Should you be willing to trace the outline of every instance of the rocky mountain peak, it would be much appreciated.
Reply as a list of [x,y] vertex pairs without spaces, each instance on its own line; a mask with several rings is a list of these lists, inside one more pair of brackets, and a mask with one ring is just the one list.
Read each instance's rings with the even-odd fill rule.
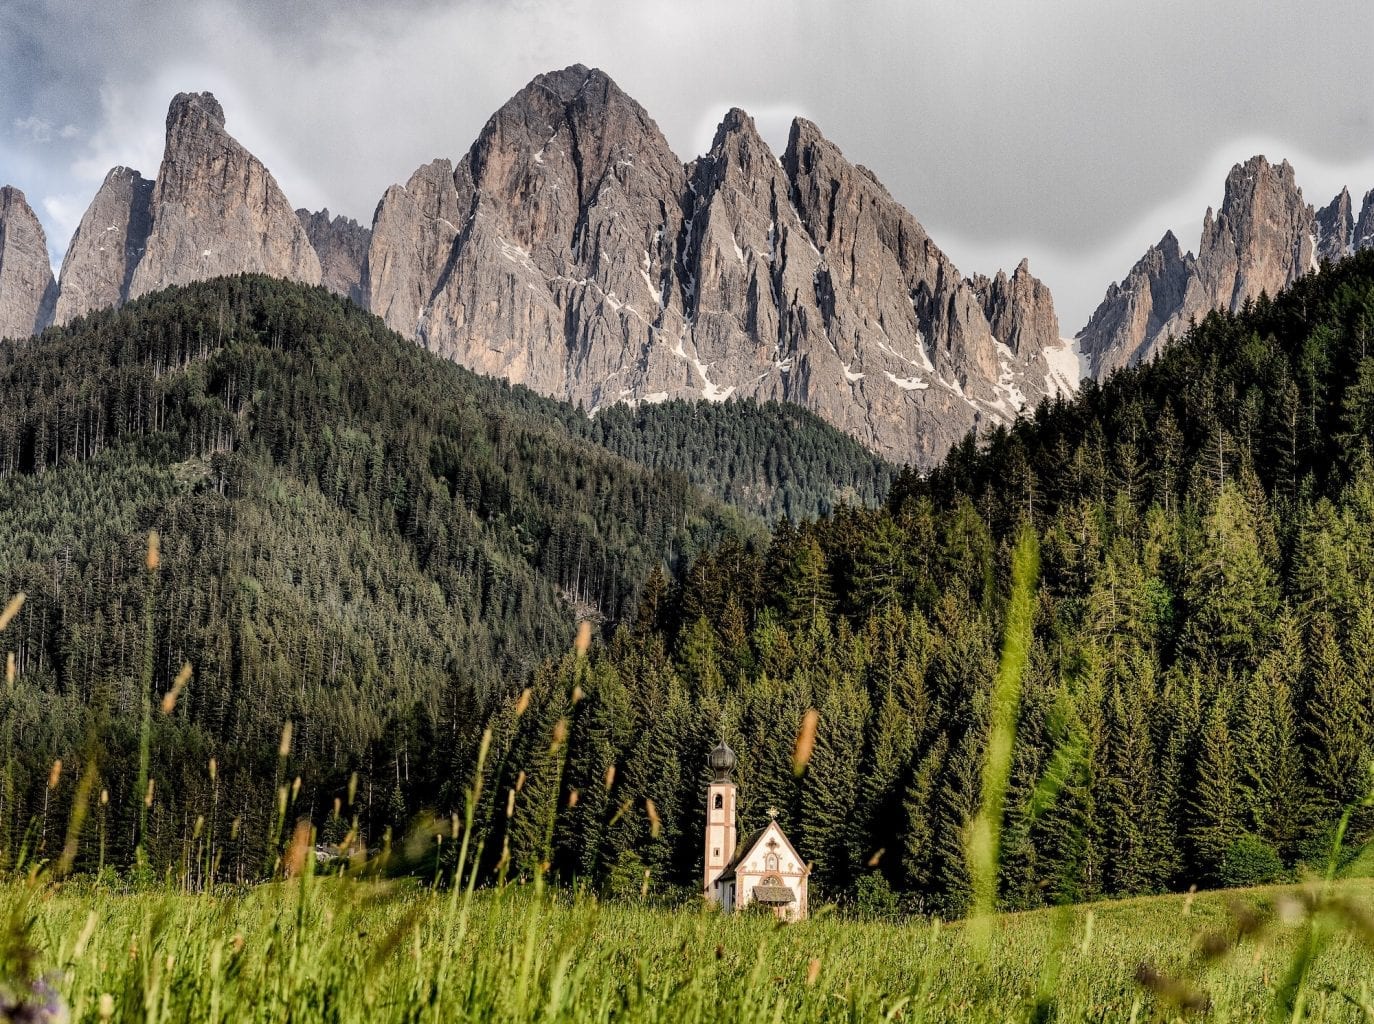
[[128,299],[133,274],[144,253],[152,221],[151,201],[155,182],[144,178],[137,170],[119,166],[110,170],[85,213],[68,247],[62,266],[55,320],[60,325],[95,309],[120,305]]
[[223,107],[211,92],[184,92],[176,94],[170,103],[166,121],[166,130],[169,137],[186,122],[197,118],[203,119],[220,128],[224,128],[226,123]]
[[7,185],[0,188],[0,338],[22,338],[41,330],[52,321],[58,289],[53,278],[43,229],[21,189]]
[[[1304,274],[1317,270],[1320,259],[1337,260],[1365,245],[1374,245],[1374,193],[1367,197],[1360,221],[1354,220],[1350,195],[1345,189],[1317,213],[1305,202],[1293,168],[1285,159],[1274,165],[1259,154],[1233,166],[1226,178],[1223,201],[1216,211],[1209,207],[1204,217],[1198,255],[1184,254],[1171,232],[1149,250],[1124,281],[1109,288],[1104,300],[1077,338],[1095,376],[1102,377],[1118,367],[1132,365],[1157,353],[1172,335],[1184,333],[1190,321],[1218,308],[1234,312],[1263,293],[1273,297]],[[1362,227],[1366,223],[1369,237],[1362,241]]]
[[152,223],[143,255],[135,269],[128,290],[129,299],[163,287],[225,274],[258,272],[314,284],[320,281],[320,263],[303,227],[268,169],[226,131],[223,109],[211,93],[179,93],[169,107],[164,155],[151,197]]
[[1355,227],[1351,198],[1348,188],[1342,188],[1341,192],[1326,206],[1317,212],[1315,216],[1317,231],[1317,260],[1335,261],[1350,255]]
[[1002,269],[990,280],[980,276],[973,278],[974,286],[982,301],[983,311],[994,337],[1018,357],[1031,357],[1057,344],[1059,340],[1059,323],[1049,289],[1029,271],[1029,259],[1023,258],[1010,277]]
[[1233,167],[1227,177],[1223,202],[1215,218],[1205,218],[1198,259],[1203,288],[1210,305],[1234,309],[1266,292],[1271,297],[1315,266],[1315,224],[1313,210],[1305,204],[1292,167],[1285,159],[1275,167],[1261,154]]
[[1103,302],[1094,312],[1088,324],[1077,336],[1091,375],[1101,380],[1117,369],[1133,365],[1151,357],[1168,338],[1186,331],[1189,317],[1206,308],[1195,261],[1191,254],[1184,254],[1173,231],[1167,231],[1158,242],[1149,248],[1123,281],[1110,287]]
[[1374,247],[1374,189],[1371,189],[1364,197],[1359,218],[1354,233],[1352,244],[1354,249],[1360,249]]
[[326,208],[313,214],[302,208],[295,212],[320,260],[322,285],[337,294],[349,298],[361,306],[365,302],[362,286],[363,268],[370,242],[371,231],[351,218],[340,215],[331,217],[330,211]]

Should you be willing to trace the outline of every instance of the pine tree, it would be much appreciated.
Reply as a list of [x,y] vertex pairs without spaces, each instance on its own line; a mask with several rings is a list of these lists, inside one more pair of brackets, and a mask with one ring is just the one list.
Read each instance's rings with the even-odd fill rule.
[[1197,877],[1203,880],[1216,880],[1225,855],[1244,832],[1243,803],[1237,754],[1230,726],[1230,704],[1223,689],[1218,693],[1207,714],[1202,733],[1196,766],[1189,835],[1193,867]]

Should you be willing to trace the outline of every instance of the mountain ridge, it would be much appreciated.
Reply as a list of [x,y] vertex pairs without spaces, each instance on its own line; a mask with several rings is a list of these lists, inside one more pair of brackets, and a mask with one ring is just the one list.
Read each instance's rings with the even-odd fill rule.
[[1123,280],[1113,284],[1074,341],[1089,361],[1091,375],[1100,380],[1116,370],[1155,358],[1172,337],[1180,337],[1191,323],[1216,308],[1234,312],[1263,295],[1272,298],[1303,275],[1318,270],[1322,262],[1335,262],[1374,245],[1374,189],[1365,195],[1358,220],[1347,187],[1319,210],[1305,202],[1293,168],[1286,159],[1274,166],[1261,154],[1233,166],[1226,178],[1222,203],[1215,211],[1209,206],[1204,214],[1197,256],[1183,252],[1171,230],[1145,253]]
[[[224,110],[211,93],[180,93],[169,105],[164,163],[152,181],[129,169],[110,172],[64,259],[57,323],[166,284],[252,270],[327,287],[376,312],[395,330],[467,366],[597,409],[622,401],[741,397],[789,401],[809,408],[890,460],[930,465],[965,432],[1010,419],[1064,383],[1049,373],[1042,349],[1060,347],[1049,291],[1023,267],[1002,285],[964,277],[867,168],[852,163],[808,121],[796,120],[787,152],[776,156],[738,107],[726,115],[709,152],[685,164],[674,154],[648,112],[598,69],[577,65],[538,76],[492,115],[466,155],[432,161],[383,193],[370,226],[290,208],[270,172],[227,133]],[[993,307],[1005,345],[988,326]],[[837,197],[849,221],[835,222]]]
[[1073,389],[1082,370],[1096,377],[1150,358],[1198,316],[1276,291],[1319,265],[1374,244],[1374,190],[1356,207],[1347,189],[1318,211],[1304,202],[1291,165],[1254,157],[1229,173],[1222,205],[1206,214],[1199,254],[1185,253],[1168,231],[1108,294],[1073,340],[1063,340],[1052,294],[1023,261],[1012,271],[964,275],[870,169],[848,159],[811,121],[796,118],[783,153],[774,154],[744,110],[730,108],[705,153],[683,164],[648,112],[603,72],[580,64],[537,76],[494,112],[464,155],[434,159],[383,192],[370,223],[291,208],[267,168],[228,134],[223,107],[210,93],[179,93],[168,107],[165,154],[156,179],[124,167],[111,170],[71,240],[53,301],[40,269],[0,291],[0,305],[24,309],[10,333],[40,329],[161,286],[226,273],[258,271],[326,287],[379,314],[391,328],[455,362],[597,410],[617,404],[736,397],[786,401],[808,408],[888,460],[930,469],[965,435],[1009,424],[1043,400]]

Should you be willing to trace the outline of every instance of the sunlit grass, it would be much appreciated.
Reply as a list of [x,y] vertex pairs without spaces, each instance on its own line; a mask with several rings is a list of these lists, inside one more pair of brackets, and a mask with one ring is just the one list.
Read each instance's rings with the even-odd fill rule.
[[[970,942],[961,927],[845,921],[828,914],[787,927],[758,916],[726,917],[704,910],[667,910],[511,889],[476,894],[461,933],[450,927],[448,894],[421,887],[310,877],[216,894],[157,892],[129,894],[83,884],[35,887],[19,882],[0,888],[0,921],[29,921],[51,983],[79,1020],[99,1020],[101,999],[119,1020],[453,1021],[610,1020],[624,1021],[867,1020],[993,1021],[1034,1019],[1042,962],[1066,930],[1070,943],[1055,985],[1056,1020],[1148,1020],[1181,1012],[1136,980],[1142,964],[1203,994],[1210,1021],[1265,1020],[1304,929],[1279,923],[1236,942],[1234,900],[1263,919],[1289,890],[1144,898],[1072,909],[992,918],[988,941]],[[1310,972],[1305,1020],[1365,1020],[1374,958],[1354,937],[1333,939]],[[1367,905],[1374,886],[1354,882],[1341,891]]]

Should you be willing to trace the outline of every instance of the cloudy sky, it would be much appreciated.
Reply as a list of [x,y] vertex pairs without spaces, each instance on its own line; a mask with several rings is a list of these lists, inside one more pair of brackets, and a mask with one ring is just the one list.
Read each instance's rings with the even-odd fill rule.
[[1365,61],[1374,26],[1370,0],[940,0],[209,0],[5,0],[0,11],[0,181],[24,188],[48,232],[55,263],[102,177],[116,163],[156,174],[167,100],[177,91],[212,89],[226,108],[229,130],[268,164],[294,204],[346,213],[368,224],[381,191],[430,158],[461,156],[491,113],[535,74],[577,62],[601,67],[649,110],[684,161],[706,149],[719,116],[732,104],[752,112],[769,141],[781,148],[792,115],[808,116],[853,159],[870,167],[966,273],[1013,266],[1024,254],[1055,294],[1066,335],[1080,328],[1106,288],[1168,227],[1195,249],[1204,208],[1219,203],[1226,169],[1256,152],[1292,161],[1307,199],[1323,205],[1345,183],[1358,198],[1374,186],[1374,89]]

